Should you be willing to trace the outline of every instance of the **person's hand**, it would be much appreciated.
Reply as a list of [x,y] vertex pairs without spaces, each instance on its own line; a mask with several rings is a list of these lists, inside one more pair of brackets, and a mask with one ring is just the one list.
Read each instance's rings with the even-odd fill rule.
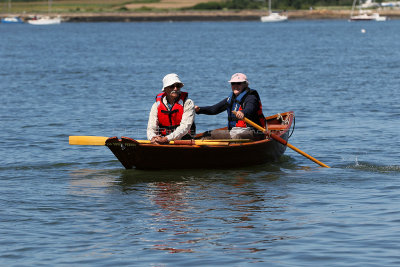
[[168,144],[169,142],[168,138],[166,137],[158,136],[156,136],[152,138],[151,141],[152,144],[158,144],[160,145],[164,144]]
[[244,113],[240,111],[237,111],[236,114],[235,114],[238,119],[241,120],[244,118]]
[[157,141],[160,136],[155,136],[151,139],[151,143],[153,144],[157,144]]
[[196,113],[200,111],[200,107],[199,106],[195,106],[195,111]]
[[169,142],[168,138],[166,137],[162,137],[160,136],[157,141],[157,143],[161,145],[164,144],[168,144]]

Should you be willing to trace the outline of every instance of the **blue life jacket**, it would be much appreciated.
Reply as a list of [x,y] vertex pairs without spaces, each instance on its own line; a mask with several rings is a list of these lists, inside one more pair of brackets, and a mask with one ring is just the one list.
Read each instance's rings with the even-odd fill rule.
[[236,116],[231,111],[239,111],[243,110],[243,104],[245,100],[248,95],[255,95],[259,103],[259,108],[256,114],[252,114],[248,116],[248,120],[249,119],[261,126],[265,129],[265,117],[263,114],[261,101],[259,95],[257,91],[249,88],[247,88],[237,96],[236,98],[232,91],[227,100],[228,106],[227,105],[228,121],[228,128],[229,130],[235,127],[250,127],[242,120],[238,120]]

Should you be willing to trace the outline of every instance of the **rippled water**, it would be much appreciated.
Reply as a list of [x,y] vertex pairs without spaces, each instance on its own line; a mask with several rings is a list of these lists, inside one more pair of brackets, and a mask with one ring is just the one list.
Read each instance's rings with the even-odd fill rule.
[[[345,21],[299,21],[280,24],[264,24],[255,22],[109,23],[69,23],[48,27],[35,27],[28,25],[0,25],[0,93],[0,146],[0,264],[6,266],[109,266],[113,265],[170,266],[221,265],[240,266],[396,266],[400,265],[399,194],[400,190],[399,91],[400,51],[397,47],[400,40],[399,21],[393,20],[382,23],[349,23]],[[161,78],[170,71],[179,73],[191,98],[199,105],[214,104],[229,93],[227,81],[234,72],[247,73],[252,88],[260,91],[266,115],[292,110],[296,113],[296,128],[290,142],[333,168],[324,169],[289,149],[279,162],[257,166],[227,170],[186,170],[154,171],[125,170],[106,147],[68,146],[68,135],[129,136],[144,140],[148,114],[155,95],[161,90]],[[198,132],[226,125],[226,113],[215,116],[197,116]]]

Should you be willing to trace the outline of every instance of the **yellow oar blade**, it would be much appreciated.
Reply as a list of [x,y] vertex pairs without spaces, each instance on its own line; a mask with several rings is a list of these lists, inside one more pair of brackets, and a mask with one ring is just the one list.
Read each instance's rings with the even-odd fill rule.
[[69,136],[69,144],[72,145],[88,145],[103,146],[105,145],[105,141],[109,138],[108,137],[96,136]]

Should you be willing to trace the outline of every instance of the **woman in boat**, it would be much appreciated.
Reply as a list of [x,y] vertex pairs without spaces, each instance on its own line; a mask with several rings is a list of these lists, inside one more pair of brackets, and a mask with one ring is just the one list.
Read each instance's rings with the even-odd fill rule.
[[[228,114],[228,130],[215,130],[208,132],[204,135],[204,138],[209,139],[249,139],[256,140],[265,139],[265,134],[248,125],[243,120],[244,116],[263,127],[266,128],[265,116],[263,114],[261,101],[258,92],[248,87],[249,83],[246,75],[242,73],[234,73],[229,81],[232,91],[229,96],[213,106],[200,107],[195,105],[195,110],[197,114],[216,115],[226,110]],[[232,114],[235,110],[236,115]]]
[[184,85],[180,80],[177,74],[173,73],[170,73],[163,78],[163,85],[162,92],[156,96],[156,100],[151,109],[148,122],[147,133],[147,138],[154,144],[168,144],[169,141],[183,139],[192,139],[195,134],[194,116],[195,116],[194,104],[192,100],[188,98],[188,93],[179,91]]

